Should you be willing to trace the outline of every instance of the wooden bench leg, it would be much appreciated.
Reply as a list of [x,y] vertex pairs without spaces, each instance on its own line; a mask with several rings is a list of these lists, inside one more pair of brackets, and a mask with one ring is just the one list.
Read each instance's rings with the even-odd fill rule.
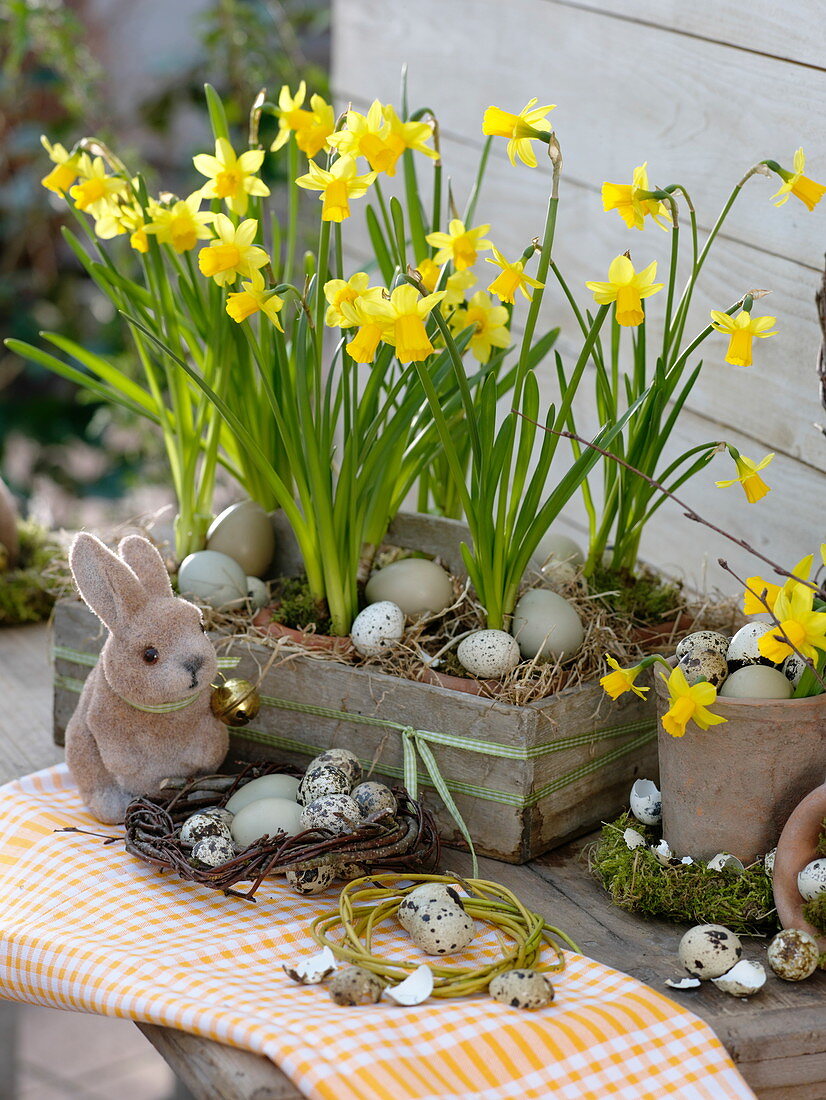
[[18,1092],[18,1053],[17,1049],[19,1010],[16,1003],[0,1000],[0,1100],[17,1100]]

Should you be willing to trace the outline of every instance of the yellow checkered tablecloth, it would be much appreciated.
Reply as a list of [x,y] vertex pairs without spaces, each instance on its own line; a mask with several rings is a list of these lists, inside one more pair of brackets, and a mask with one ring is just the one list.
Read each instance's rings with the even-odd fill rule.
[[[323,986],[298,986],[285,977],[280,964],[317,950],[306,931],[313,916],[333,906],[334,890],[315,898],[298,898],[278,878],[263,884],[255,905],[158,873],[127,854],[121,846],[80,834],[54,832],[69,825],[101,829],[85,810],[65,766],[57,766],[0,788],[0,994],[5,998],[144,1021],[180,1029],[268,1056],[310,1097],[325,1100],[434,1100],[447,1097],[531,1100],[663,1100],[745,1100],[754,1096],[705,1022],[639,982],[587,958],[568,953],[566,970],[555,978],[556,1000],[549,1008],[528,1014],[481,997],[402,1008],[387,1004],[344,1009],[333,1005]],[[389,931],[380,946],[412,955],[410,943]],[[497,948],[483,937],[473,948],[477,958]]]

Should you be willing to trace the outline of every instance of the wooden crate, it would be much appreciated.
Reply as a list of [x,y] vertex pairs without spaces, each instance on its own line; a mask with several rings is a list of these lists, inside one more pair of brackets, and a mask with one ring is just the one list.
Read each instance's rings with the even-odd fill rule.
[[[612,704],[596,683],[564,691],[545,700],[520,707],[363,669],[295,654],[269,669],[260,686],[263,706],[252,726],[232,732],[231,751],[242,759],[284,759],[300,765],[331,745],[349,747],[381,777],[398,780],[404,777],[404,743],[423,748],[417,755],[420,792],[435,813],[442,835],[449,844],[461,840],[458,827],[436,791],[422,756],[430,753],[479,852],[510,862],[520,863],[589,830],[624,808],[633,779],[657,775],[656,718],[653,705],[631,694]],[[84,681],[105,639],[105,630],[82,602],[69,600],[57,604],[54,628],[55,684],[55,739],[60,742]],[[390,532],[393,542],[439,554],[455,568],[463,525],[424,517],[402,517]],[[257,681],[273,650],[250,639],[214,639],[222,656],[228,652],[239,661],[233,674]],[[299,564],[288,545],[278,568],[287,571]],[[307,712],[308,705],[325,713]]]

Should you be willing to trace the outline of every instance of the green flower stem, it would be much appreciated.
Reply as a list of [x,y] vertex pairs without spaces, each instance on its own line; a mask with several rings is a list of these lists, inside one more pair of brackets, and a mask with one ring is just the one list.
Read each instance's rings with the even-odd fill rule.
[[293,135],[288,142],[288,200],[287,231],[282,281],[288,283],[292,281],[297,241],[299,202],[299,189],[295,182],[299,172],[299,151]]

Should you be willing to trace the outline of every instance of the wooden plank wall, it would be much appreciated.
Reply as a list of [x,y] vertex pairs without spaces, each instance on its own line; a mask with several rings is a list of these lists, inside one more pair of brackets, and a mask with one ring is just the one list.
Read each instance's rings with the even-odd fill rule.
[[[799,144],[805,148],[812,177],[826,181],[826,39],[819,0],[798,0],[791,6],[756,0],[745,9],[737,0],[612,0],[416,0],[334,0],[334,83],[338,105],[364,108],[375,97],[398,104],[400,68],[408,64],[411,106],[428,105],[439,116],[444,161],[461,209],[470,186],[482,143],[481,114],[490,103],[518,111],[530,97],[559,104],[552,116],[566,161],[554,257],[586,302],[585,279],[603,279],[611,258],[629,247],[638,268],[657,258],[664,269],[669,235],[652,226],[643,233],[627,229],[616,214],[603,214],[599,194],[602,181],[629,182],[634,166],[647,160],[653,183],[683,182],[694,198],[701,228],[708,231],[734,183],[755,162],[769,156],[789,166]],[[712,481],[730,476],[729,457],[721,456],[685,490],[686,498],[706,516],[790,565],[825,538],[826,440],[812,424],[826,419],[818,399],[814,364],[821,339],[814,304],[826,243],[826,203],[811,214],[794,198],[778,210],[769,201],[779,181],[756,176],[746,186],[703,274],[688,330],[700,331],[711,308],[725,308],[749,288],[771,289],[757,310],[778,317],[779,335],[757,343],[754,367],[737,369],[724,363],[725,337],[711,338],[704,348],[704,369],[674,440],[674,450],[710,439],[727,439],[753,458],[777,452],[767,477],[774,490],[761,503],[748,506],[739,489],[717,490]],[[515,257],[542,228],[550,173],[508,164],[503,141],[497,141],[476,221],[491,223],[490,235],[506,255]],[[667,504],[651,523],[642,547],[645,557],[700,584],[707,582],[733,592],[737,587],[715,564],[719,553],[747,572],[755,572],[751,557],[682,518],[677,508]],[[547,321],[563,324],[562,350],[571,354],[571,318],[556,289],[548,298]],[[363,223],[355,216],[345,233],[353,271],[367,254]],[[575,532],[584,515],[577,502],[566,514],[566,525]],[[544,393],[552,401],[555,387],[548,362],[543,375]],[[495,269],[479,263],[480,287]],[[589,423],[587,399],[581,406],[582,423]]]

